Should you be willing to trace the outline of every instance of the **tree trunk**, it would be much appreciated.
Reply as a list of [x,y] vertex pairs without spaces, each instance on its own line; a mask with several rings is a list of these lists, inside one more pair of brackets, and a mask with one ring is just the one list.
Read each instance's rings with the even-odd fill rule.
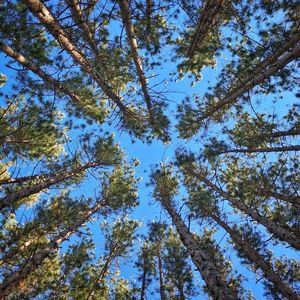
[[13,206],[17,201],[21,199],[37,193],[56,184],[73,177],[81,173],[87,169],[101,165],[101,163],[97,162],[90,162],[85,165],[78,167],[72,171],[68,172],[60,173],[52,177],[42,177],[40,182],[37,183],[24,188],[16,192],[12,192],[8,195],[0,199],[0,211],[7,207]]
[[217,216],[211,213],[210,217],[215,220],[217,224],[224,228],[225,231],[229,234],[231,238],[242,250],[246,254],[250,261],[260,268],[264,272],[264,277],[273,283],[281,294],[288,299],[300,299],[300,296],[295,293],[290,286],[288,286],[280,276],[274,270],[268,262],[266,262],[259,252],[254,249],[247,241],[243,240],[243,237],[224,222]]
[[67,228],[57,235],[49,242],[30,256],[20,268],[12,274],[4,278],[3,282],[0,285],[0,300],[4,299],[14,290],[18,288],[19,282],[27,277],[32,272],[42,264],[53,252],[58,249],[62,242],[69,238],[73,233],[75,233],[82,224],[88,221],[88,219],[102,207],[106,204],[104,200],[98,200],[94,207],[89,210],[82,215],[75,223],[75,224]]
[[180,236],[182,242],[186,248],[207,286],[209,292],[213,299],[224,300],[238,299],[236,292],[230,288],[229,284],[226,282],[226,278],[220,272],[216,266],[207,253],[207,252],[202,250],[200,246],[198,241],[196,241],[194,236],[190,233],[187,227],[173,207],[171,203],[168,199],[161,199],[161,203],[165,209],[171,217],[174,224]]
[[164,280],[163,269],[162,261],[161,257],[161,253],[160,245],[157,245],[157,253],[156,253],[158,261],[159,278],[160,286],[160,292],[161,300],[167,300],[165,292]]
[[23,66],[31,71],[37,75],[46,83],[53,86],[56,89],[63,94],[67,95],[72,101],[81,105],[83,105],[84,104],[76,94],[68,90],[63,84],[46,73],[41,69],[27,59],[21,54],[12,49],[12,48],[1,41],[0,42],[0,50],[15,60]]
[[193,172],[193,175],[200,179],[204,183],[211,189],[216,192],[221,196],[229,201],[232,205],[240,210],[265,227],[269,232],[282,241],[285,241],[293,247],[299,250],[300,248],[300,238],[298,237],[292,232],[284,228],[265,217],[261,215],[253,208],[248,206],[240,200],[233,197],[227,192],[226,192],[202,176]]
[[234,103],[238,98],[242,96],[256,86],[264,82],[265,80],[274,75],[281,69],[285,67],[286,65],[300,56],[300,33],[297,33],[293,38],[288,41],[282,43],[283,46],[276,50],[275,53],[266,58],[266,59],[253,69],[248,72],[249,76],[231,88],[229,88],[230,92],[229,92],[216,104],[211,107],[208,107],[204,113],[202,113],[199,120],[203,120],[206,118],[210,117],[215,113],[226,106]]
[[130,113],[127,108],[122,102],[120,98],[113,90],[111,86],[110,86],[104,81],[102,76],[96,72],[80,50],[75,46],[64,29],[60,26],[58,22],[45,5],[39,0],[23,0],[27,7],[31,12],[47,29],[52,36],[59,42],[63,49],[67,51],[72,57],[77,64],[81,65],[84,70],[94,79],[101,88],[106,95],[115,103],[122,112],[126,114]]
[[240,148],[227,150],[221,151],[217,154],[236,153],[256,153],[275,152],[281,152],[296,151],[300,151],[300,145],[297,145],[293,146],[278,147],[266,148]]
[[146,258],[144,258],[144,266],[142,280],[141,291],[140,300],[145,300],[146,290],[146,285],[147,273],[145,267],[146,269],[146,261],[145,263]]
[[131,14],[129,5],[128,0],[119,0],[119,5],[124,25],[131,50],[131,52],[136,68],[139,79],[141,85],[148,111],[151,123],[153,123],[154,119],[151,101],[151,99],[148,91],[146,78],[143,70],[142,63],[141,59],[138,53],[138,46],[135,34],[133,25],[131,21]]
[[209,32],[213,24],[214,20],[221,9],[225,1],[223,0],[207,0],[202,9],[200,14],[199,21],[197,26],[196,31],[193,37],[187,52],[188,57],[192,58],[194,55],[198,47],[201,47],[201,44]]
[[83,36],[86,41],[91,47],[93,51],[96,55],[98,58],[98,51],[97,46],[94,40],[92,32],[90,30],[88,25],[84,19],[78,0],[67,0],[67,2],[71,9],[72,15],[77,24],[82,30],[84,34]]
[[257,188],[256,192],[260,195],[267,197],[270,197],[288,202],[294,205],[295,205],[296,208],[300,209],[300,197],[298,196],[288,195],[280,193],[270,190],[265,187],[261,189],[259,188]]

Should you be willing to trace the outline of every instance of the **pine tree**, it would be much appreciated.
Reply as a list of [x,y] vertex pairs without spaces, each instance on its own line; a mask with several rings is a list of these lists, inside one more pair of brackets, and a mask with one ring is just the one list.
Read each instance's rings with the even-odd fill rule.
[[[299,0],[184,1],[172,0],[64,1],[10,0],[0,2],[0,246],[0,299],[146,299],[156,297],[165,300],[193,299],[201,296],[201,289],[214,299],[252,299],[252,294],[243,287],[244,280],[252,284],[255,276],[260,291],[263,287],[267,299],[299,299],[299,264],[294,257],[300,247],[300,211],[299,144],[300,126],[299,99],[300,9]],[[136,159],[122,147],[129,142],[137,143],[136,149],[143,149],[143,143],[153,144],[148,152],[141,150]],[[139,161],[151,179],[145,190],[134,170],[141,172]],[[145,201],[148,188],[152,189],[150,197],[156,209],[162,208],[160,215],[153,215]],[[148,155],[154,162],[167,154],[171,156],[157,168],[148,167]],[[136,213],[144,220],[141,228],[134,211],[140,189],[142,208]],[[202,287],[195,285],[195,277],[205,283]]]

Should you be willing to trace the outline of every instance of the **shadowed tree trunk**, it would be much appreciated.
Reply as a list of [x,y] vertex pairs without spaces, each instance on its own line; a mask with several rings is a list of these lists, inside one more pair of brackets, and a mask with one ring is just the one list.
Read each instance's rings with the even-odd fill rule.
[[23,66],[31,71],[37,75],[46,83],[53,86],[55,89],[63,94],[67,95],[72,101],[81,105],[83,105],[84,104],[76,94],[70,91],[60,82],[52,77],[27,59],[21,54],[17,52],[9,46],[4,43],[0,40],[0,50],[15,60]]
[[199,243],[191,233],[171,204],[170,200],[166,199],[162,197],[160,201],[163,206],[170,216],[180,236],[182,242],[186,248],[207,286],[209,292],[213,299],[221,299],[225,300],[235,299],[239,299],[235,291],[231,289],[224,276],[220,272],[215,264],[210,258],[205,249],[205,251],[201,249],[201,245]]
[[209,216],[214,220],[229,234],[231,238],[242,250],[247,256],[250,260],[253,263],[263,271],[264,277],[273,283],[281,294],[288,299],[300,299],[300,296],[295,293],[290,286],[287,285],[271,266],[269,262],[265,261],[258,251],[255,250],[248,241],[243,240],[243,237],[224,222],[217,216],[213,214]]
[[233,206],[237,208],[265,227],[269,232],[282,241],[286,242],[296,249],[300,249],[300,240],[294,233],[289,230],[282,227],[266,217],[259,214],[255,208],[247,206],[245,203],[240,200],[233,197],[227,192],[223,190],[204,177],[199,174],[192,171],[193,175],[198,178],[208,187],[230,202]]
[[60,183],[77,175],[81,173],[90,168],[96,167],[102,164],[99,162],[91,162],[76,168],[72,171],[68,172],[59,173],[53,176],[48,177],[43,175],[37,178],[38,182],[31,185],[31,184],[21,189],[11,193],[1,199],[0,200],[0,210],[1,210],[7,207],[11,207],[23,198],[36,194],[45,189],[58,183]]

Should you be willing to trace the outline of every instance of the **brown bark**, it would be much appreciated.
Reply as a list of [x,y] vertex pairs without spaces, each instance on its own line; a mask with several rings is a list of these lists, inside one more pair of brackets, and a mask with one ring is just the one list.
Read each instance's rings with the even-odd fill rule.
[[0,199],[0,211],[6,207],[13,206],[17,201],[21,199],[37,193],[56,184],[73,177],[83,172],[87,169],[99,166],[102,163],[96,162],[91,162],[76,168],[73,171],[60,173],[52,177],[45,177],[41,178],[41,181],[35,184],[27,186],[22,189],[8,195]]
[[206,284],[209,292],[213,299],[224,300],[239,299],[235,291],[231,289],[231,288],[227,282],[225,277],[220,271],[205,250],[205,251],[201,249],[201,245],[199,243],[191,233],[171,204],[170,200],[162,198],[160,201],[165,209],[171,217],[172,220],[180,236],[182,242],[187,249],[188,252],[197,268]]
[[249,242],[245,241],[241,235],[230,227],[217,216],[211,213],[210,217],[215,220],[217,224],[224,228],[225,231],[229,234],[231,238],[242,250],[247,256],[250,260],[253,263],[263,271],[263,275],[265,278],[273,283],[280,293],[288,299],[300,299],[300,296],[295,293],[291,287],[287,284],[285,282],[276,272],[272,267],[269,262],[265,261],[265,259],[261,256],[259,252],[254,249]]
[[217,154],[236,153],[256,153],[275,152],[279,152],[296,151],[300,151],[300,145],[297,145],[293,146],[278,147],[262,148],[240,148],[227,150],[221,151]]
[[56,250],[59,248],[62,243],[78,230],[78,229],[83,223],[87,222],[92,215],[105,205],[105,200],[98,200],[96,204],[89,210],[79,217],[75,224],[64,230],[60,233],[56,235],[53,239],[39,249],[29,257],[27,261],[18,270],[6,277],[4,279],[0,285],[0,300],[4,299],[3,300],[19,286],[19,282],[24,279],[28,276],[37,268]]
[[192,174],[201,180],[208,187],[219,194],[221,196],[226,199],[235,207],[252,218],[252,219],[256,221],[265,227],[269,232],[282,241],[286,242],[293,247],[299,250],[300,248],[300,238],[295,235],[291,230],[286,229],[267,218],[259,214],[255,208],[247,206],[244,202],[231,196],[228,192],[226,192],[208,180],[203,176],[192,171]]
[[60,81],[56,80],[48,74],[27,59],[21,54],[12,49],[12,48],[4,43],[5,42],[0,41],[0,50],[15,60],[23,66],[31,71],[40,77],[44,82],[49,84],[51,85],[56,89],[63,94],[67,95],[72,101],[81,105],[83,105],[84,104],[76,94],[68,90]]
[[119,4],[122,17],[124,26],[127,34],[127,36],[131,50],[131,52],[136,68],[139,79],[141,85],[148,111],[151,123],[155,122],[154,121],[153,111],[150,97],[147,86],[147,81],[144,73],[141,59],[138,52],[138,46],[135,34],[133,25],[131,21],[131,14],[129,5],[128,0],[119,0]]
[[156,254],[158,261],[159,278],[160,286],[159,291],[160,289],[160,294],[161,300],[167,300],[165,292],[164,278],[163,269],[161,254],[161,252],[160,245],[157,245],[157,252]]
[[72,14],[74,19],[82,30],[84,34],[83,36],[86,41],[90,44],[94,53],[98,56],[98,51],[97,46],[94,40],[92,32],[90,30],[88,25],[84,19],[78,0],[67,0],[67,2],[71,9]]
[[274,54],[273,54],[268,57],[257,66],[253,69],[248,72],[249,76],[243,80],[239,82],[234,84],[232,88],[229,88],[229,92],[216,104],[211,107],[207,108],[206,111],[201,114],[200,120],[210,117],[215,113],[221,109],[234,103],[238,98],[242,96],[256,86],[262,83],[267,79],[274,75],[281,69],[285,67],[286,65],[300,56],[300,33],[296,33],[289,41],[283,42],[281,47],[276,50]]
[[0,180],[0,185],[9,184],[22,184],[38,180],[43,180],[48,179],[58,174],[56,173],[43,173],[45,174],[40,174],[29,176],[25,176],[14,178],[9,178]]
[[196,31],[193,37],[189,47],[188,49],[187,56],[191,58],[193,57],[197,48],[201,47],[201,44],[207,35],[210,31],[212,25],[216,17],[222,8],[225,1],[223,0],[207,0],[200,14],[199,21],[197,25]]
[[101,88],[106,95],[115,103],[122,112],[126,114],[130,113],[127,108],[122,102],[121,98],[113,91],[112,87],[107,84],[102,78],[102,76],[95,71],[92,66],[87,60],[83,54],[73,43],[70,38],[46,6],[39,0],[22,0],[23,2],[31,12],[47,29],[52,36],[60,43],[61,47],[65,50],[72,56],[73,60],[83,68],[87,74],[91,75],[91,76],[97,83]]
[[140,300],[145,300],[146,290],[146,279],[147,275],[146,272],[147,274],[145,267],[145,260],[146,260],[144,257],[144,266],[142,278],[141,292],[140,296]]

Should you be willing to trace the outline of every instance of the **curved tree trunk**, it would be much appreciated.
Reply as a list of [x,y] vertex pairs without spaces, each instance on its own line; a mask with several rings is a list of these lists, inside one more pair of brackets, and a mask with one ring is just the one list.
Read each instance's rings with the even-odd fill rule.
[[263,271],[264,277],[273,283],[281,294],[288,299],[300,299],[300,296],[296,294],[290,286],[286,284],[282,278],[277,274],[269,263],[265,261],[258,251],[255,250],[247,241],[243,240],[243,237],[224,222],[217,216],[213,214],[209,216],[219,224],[228,233],[233,241],[238,245],[251,261],[253,263]]

